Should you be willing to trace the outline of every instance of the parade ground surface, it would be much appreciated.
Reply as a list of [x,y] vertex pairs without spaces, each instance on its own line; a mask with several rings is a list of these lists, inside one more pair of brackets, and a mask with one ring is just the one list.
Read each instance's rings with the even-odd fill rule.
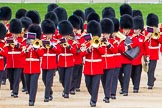
[[[100,88],[99,90],[97,106],[96,108],[162,108],[162,59],[160,58],[158,62],[155,76],[156,78],[155,86],[154,86],[153,90],[148,90],[147,87],[147,74],[146,72],[142,72],[141,83],[141,87],[139,91],[139,93],[133,93],[133,88],[131,80],[130,79],[129,95],[127,96],[123,96],[119,94],[120,86],[118,85],[117,95],[117,99],[115,100],[110,100],[110,103],[105,103],[102,101],[104,97],[102,86],[100,83]],[[75,95],[70,95],[70,99],[64,99],[62,96],[62,91],[63,89],[61,85],[58,80],[58,74],[57,72],[54,78],[53,90],[54,92],[53,97],[55,98],[51,101],[47,103],[43,102],[44,98],[44,86],[43,84],[41,75],[40,75],[37,95],[35,105],[33,108],[90,108],[89,102],[90,98],[90,96],[85,86],[84,76],[83,74],[81,86],[81,91],[76,93]],[[19,96],[18,98],[14,98],[10,96],[9,84],[7,79],[7,84],[2,86],[0,90],[0,108],[27,108],[28,106],[28,95],[25,95],[27,94],[21,92],[21,88],[22,86],[20,82],[20,87]],[[58,4],[61,6],[67,9],[67,11],[69,15],[71,14],[73,10],[78,9],[85,9],[85,8],[90,6],[95,8],[97,12],[101,15],[101,10],[106,6],[111,6],[116,9],[117,18],[119,15],[119,8],[120,4]],[[42,18],[42,19],[45,17],[43,17],[46,12],[46,10],[47,4],[0,4],[0,8],[2,6],[9,6],[13,9],[13,14],[15,14],[16,10],[20,8],[25,8],[29,10],[37,10],[39,11]],[[146,18],[146,15],[151,12],[155,13],[159,15],[160,21],[162,21],[162,15],[161,8],[161,4],[152,5],[154,4],[131,4],[134,10],[135,9],[141,9],[144,15],[144,18]]]

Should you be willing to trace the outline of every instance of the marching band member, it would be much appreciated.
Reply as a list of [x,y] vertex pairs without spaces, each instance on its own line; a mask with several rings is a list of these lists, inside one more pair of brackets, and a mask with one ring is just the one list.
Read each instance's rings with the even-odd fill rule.
[[145,37],[143,33],[142,33],[144,29],[144,22],[142,17],[140,16],[135,16],[133,19],[133,24],[134,34],[132,36],[132,40],[137,41],[138,47],[140,48],[140,52],[138,56],[132,60],[132,72],[131,76],[133,84],[134,88],[133,86],[133,91],[134,93],[138,93],[140,84],[141,75],[142,69],[142,65],[141,61],[142,57],[145,53],[145,49],[148,48],[144,45],[146,45],[145,42]]
[[56,53],[57,55],[60,51],[61,52],[60,46],[57,41],[57,40],[53,38],[53,34],[55,33],[55,26],[53,22],[51,20],[47,19],[48,20],[44,20],[41,25],[42,31],[44,35],[45,36],[47,36],[41,41],[45,41],[49,43],[44,43],[44,47],[43,51],[44,49],[44,54],[42,58],[42,63],[41,65],[43,74],[42,72],[42,79],[45,86],[45,89],[44,102],[48,102],[52,100],[53,98],[53,92],[51,86],[52,88],[53,82],[53,78],[55,74],[57,68],[56,57]]
[[27,11],[26,9],[21,8],[19,9],[18,9],[15,15],[15,18],[20,19],[23,17],[25,17],[25,15]]
[[131,16],[132,16],[132,7],[128,4],[125,3],[121,5],[120,8],[120,16],[124,16],[122,15],[127,14]]
[[[4,47],[5,43],[4,39],[6,35],[7,31],[5,26],[1,23],[0,24],[0,82],[2,81],[2,77],[4,70],[4,57],[7,56],[7,52]],[[1,87],[1,83],[0,84],[0,89]]]
[[[159,43],[162,44],[162,36],[159,35],[159,37],[154,35],[155,32],[159,33],[157,32],[160,32],[155,30],[158,29],[159,20],[157,15],[153,13],[149,13],[151,14],[148,14],[147,19],[147,23],[146,21],[147,26],[151,27],[153,29],[153,33],[151,33],[151,35],[146,36],[150,38],[147,40],[149,44],[148,45],[149,51],[149,55],[146,57],[149,58],[149,65],[147,76],[148,74],[148,79],[147,86],[148,84],[148,89],[152,89],[154,85],[154,83],[156,79],[154,75],[155,75],[155,72],[157,61],[159,58]],[[150,32],[149,30],[148,32]]]
[[20,20],[18,19],[12,19],[10,22],[10,32],[12,33],[12,37],[9,37],[6,41],[10,40],[13,42],[9,43],[7,41],[6,47],[8,48],[7,65],[8,76],[10,84],[10,90],[12,90],[11,95],[12,96],[15,98],[19,97],[18,96],[19,84],[20,80],[19,82],[21,76],[22,70],[24,66],[25,57],[22,55],[21,54],[21,50],[22,50],[21,46],[23,43],[23,37],[21,36],[22,28],[22,24]]
[[[91,107],[95,107],[97,102],[99,86],[100,84],[101,75],[103,74],[103,68],[101,55],[104,54],[104,48],[99,46],[98,47],[92,46],[94,42],[93,43],[89,42],[92,44],[88,44],[86,49],[82,50],[83,53],[81,54],[85,55],[85,62],[83,71],[85,76],[85,80],[86,86],[90,95],[91,95],[90,104]],[[90,21],[87,25],[87,32],[92,34],[93,39],[97,38],[98,39],[101,35],[101,27],[100,23],[94,20]]]
[[59,40],[61,41],[60,45],[61,43],[61,53],[59,54],[58,65],[58,69],[59,73],[60,81],[64,89],[62,95],[65,98],[69,98],[70,87],[71,83],[73,70],[74,64],[74,55],[76,52],[76,47],[75,42],[70,38],[71,36],[69,35],[73,34],[73,28],[72,24],[68,21],[66,20],[61,21],[58,25],[59,30],[59,34],[62,35],[63,38]]
[[113,33],[114,29],[114,25],[111,19],[107,18],[105,18],[101,21],[101,25],[103,36],[104,39],[105,37],[106,41],[102,43],[106,44],[102,46],[105,46],[105,54],[102,55],[102,62],[104,66],[103,69],[103,73],[105,73],[101,76],[102,86],[103,84],[104,94],[105,96],[103,100],[105,103],[109,103],[110,102],[109,99],[111,95],[112,79],[114,71],[114,55],[117,51],[117,47],[116,47],[113,45],[115,40],[113,38],[111,35]]
[[62,7],[58,7],[53,10],[56,14],[58,18],[58,22],[62,21],[63,20],[67,20],[68,17],[66,9]]
[[[32,20],[28,17],[23,17],[21,18],[20,19],[20,20],[22,24],[22,30],[23,28],[22,35],[23,35],[28,32],[28,27],[32,24]],[[23,71],[21,75],[22,85],[22,92],[26,92],[27,95],[28,93],[26,85],[25,77]],[[25,41],[25,40],[24,39],[24,41]]]
[[115,68],[114,70],[113,79],[112,77],[113,81],[112,79],[111,95],[111,99],[116,99],[116,94],[118,82],[118,79],[121,66],[121,62],[122,62],[121,58],[121,54],[119,50],[120,42],[121,44],[120,40],[116,35],[117,32],[118,34],[119,30],[119,20],[116,18],[111,18],[112,22],[113,20],[114,26],[114,31],[112,35],[115,40],[114,45],[116,45],[117,49],[117,53],[115,54],[114,55],[114,62],[116,63],[113,63]]
[[102,11],[102,18],[112,18],[116,16],[115,14],[115,10],[111,7],[105,7]]
[[[131,59],[130,59],[122,53],[121,57],[122,61],[122,67],[120,71],[119,78],[120,81],[121,79],[121,89],[120,94],[123,94],[123,96],[128,96],[129,83],[130,79],[132,66],[132,62]],[[121,15],[120,22],[120,27],[121,31],[123,34],[124,35],[129,38],[131,39],[132,34],[133,20],[131,16],[127,14],[126,14],[122,16]],[[127,44],[125,41],[124,43],[128,48],[128,50],[134,47],[134,44],[133,43],[128,45]]]
[[[12,13],[11,8],[9,7],[1,7],[0,10],[0,20],[2,23],[3,24],[4,24],[7,30],[7,34],[6,34],[5,38],[8,37],[12,36],[12,33],[9,32],[9,26],[10,28],[9,20],[11,19]],[[4,56],[4,63],[5,67],[2,77],[2,81],[0,83],[2,83],[2,85],[5,85],[6,84],[7,74],[6,63],[6,59]]]
[[[81,24],[83,25],[81,21],[80,17],[76,16],[77,15],[73,15],[68,18],[68,19],[71,23],[73,26],[73,30],[74,34],[75,38],[74,36],[76,43],[77,41],[76,46],[76,54],[74,54],[74,61],[75,59],[73,73],[72,77],[72,81],[70,90],[70,94],[75,94],[75,90],[79,91],[80,89],[80,85],[79,83],[81,82],[82,70],[82,66],[83,58],[80,52],[81,52],[80,49],[80,44],[79,40],[80,42],[81,32]],[[79,88],[76,87],[78,86]]]
[[55,8],[59,7],[56,3],[52,3],[48,5],[47,8],[47,12],[50,12],[54,10]]
[[[25,55],[26,59],[25,62],[24,71],[23,69],[24,73],[27,86],[28,94],[29,92],[29,106],[34,106],[36,96],[38,85],[38,79],[41,71],[40,68],[40,57],[42,57],[44,53],[44,52],[41,47],[41,43],[40,40],[37,40],[41,38],[41,28],[36,24],[34,24],[29,27],[28,32],[36,33],[36,40],[35,39],[32,43],[23,47],[22,54]],[[38,46],[37,44],[38,42]]]

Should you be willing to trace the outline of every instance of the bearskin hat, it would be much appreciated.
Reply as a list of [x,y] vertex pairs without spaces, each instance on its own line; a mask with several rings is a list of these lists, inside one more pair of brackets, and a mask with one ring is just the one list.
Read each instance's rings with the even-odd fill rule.
[[69,35],[73,34],[73,27],[71,23],[70,22],[66,20],[62,20],[58,25],[58,29],[60,34],[64,36],[65,35]]
[[73,12],[73,16],[74,15],[78,16],[82,18],[83,22],[85,21],[85,15],[83,11],[81,10],[76,10]]
[[81,22],[79,21],[81,21],[78,16],[74,15],[71,15],[68,19],[68,20],[73,26],[73,28],[80,29],[80,26]]
[[92,36],[99,36],[100,37],[101,36],[101,32],[102,32],[100,23],[94,20],[93,20],[89,22],[88,21],[87,28],[87,32],[92,34]]
[[89,7],[85,9],[85,18],[87,21],[89,14],[94,13],[95,13],[95,10],[93,8]]
[[113,21],[114,25],[114,32],[118,32],[119,30],[119,20],[116,18],[114,17],[110,19]]
[[159,21],[158,16],[156,14],[152,13],[151,13],[149,14],[148,14],[146,23],[148,27],[149,26],[154,27],[158,27]]
[[143,30],[144,28],[144,21],[142,17],[141,16],[137,16],[133,18],[133,29],[138,29]]
[[54,22],[49,19],[47,19],[43,21],[41,25],[42,31],[44,34],[54,34],[55,32],[55,24],[53,23]]
[[132,9],[130,5],[128,4],[122,4],[120,7],[120,14],[121,16],[125,14],[127,14],[131,16],[132,16]]
[[101,25],[102,33],[106,33],[110,34],[114,32],[114,25],[112,20],[108,18],[105,18],[101,20]]
[[53,11],[55,8],[60,7],[56,4],[54,3],[50,3],[52,4],[49,4],[47,8],[47,12]]
[[36,38],[39,39],[41,38],[41,32],[42,34],[40,26],[37,24],[33,24],[29,26],[28,32],[36,33]]
[[1,7],[0,10],[0,20],[10,20],[12,15],[12,13],[11,8],[7,7]]
[[12,19],[10,22],[10,32],[13,33],[18,34],[22,32],[22,24],[20,20],[21,19]]
[[120,21],[120,28],[122,28],[123,30],[123,28],[127,29],[131,29],[133,26],[133,21],[132,16],[131,16],[127,14],[123,14],[125,15],[121,16]]
[[29,10],[26,14],[27,17],[31,18],[33,24],[38,24],[42,21],[41,20],[40,16],[38,12],[34,10]]
[[20,20],[22,24],[22,29],[23,27],[26,31],[28,28],[32,23],[32,20],[28,17],[22,17]]
[[50,19],[52,22],[53,20],[53,22],[55,25],[56,27],[58,23],[58,18],[55,12],[53,11],[51,11],[49,12],[45,15],[45,19]]
[[115,10],[111,7],[105,7],[102,11],[102,18],[108,18],[115,17]]
[[15,17],[19,19],[25,16],[25,15],[27,11],[26,9],[21,9],[17,10]]
[[133,10],[133,17],[138,16],[139,16],[143,17],[141,10]]
[[58,7],[54,9],[54,11],[56,14],[58,18],[58,22],[62,21],[63,20],[67,20],[68,15],[67,14],[66,10],[65,9],[61,7]]
[[3,25],[5,24],[0,23],[0,39],[4,39],[4,38],[6,35],[7,31],[5,26]]
[[88,22],[92,20],[94,20],[98,22],[100,22],[100,16],[96,13],[93,13],[89,14],[87,21]]

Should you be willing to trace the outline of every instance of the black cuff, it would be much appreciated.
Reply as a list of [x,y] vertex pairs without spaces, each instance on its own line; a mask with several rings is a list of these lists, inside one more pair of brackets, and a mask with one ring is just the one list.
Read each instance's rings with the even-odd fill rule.
[[35,52],[38,48],[34,48]]
[[68,47],[69,51],[71,49],[71,45],[69,45]]
[[126,46],[128,47],[128,50],[132,49],[131,45]]
[[17,45],[14,46],[17,48],[21,47],[20,46],[19,42]]
[[53,46],[52,44],[50,47],[51,49],[55,47]]
[[78,48],[76,52],[77,54],[81,52],[82,51]]
[[90,53],[91,53],[91,51],[88,47],[87,52]]
[[110,44],[107,46],[108,50],[111,46],[111,44]]

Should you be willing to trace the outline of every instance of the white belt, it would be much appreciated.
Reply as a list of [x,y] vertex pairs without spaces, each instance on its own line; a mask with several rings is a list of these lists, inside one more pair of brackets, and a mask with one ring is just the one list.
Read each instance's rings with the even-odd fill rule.
[[51,54],[47,53],[42,56],[56,56],[56,54]]
[[101,57],[113,57],[115,55],[113,54],[104,54],[106,55],[101,55]]
[[121,54],[122,53],[118,53],[114,54],[114,56],[120,56]]
[[8,54],[21,54],[21,52],[19,51],[10,51],[12,52],[8,52]]
[[26,61],[40,61],[40,59],[34,58],[26,58]]
[[85,59],[85,61],[90,62],[101,62],[103,60],[99,59]]
[[1,56],[0,55],[0,59],[3,59],[5,57]]
[[73,54],[71,53],[62,53],[59,55],[64,56],[73,56]]
[[159,46],[153,47],[154,46],[149,46],[149,49],[159,49]]

